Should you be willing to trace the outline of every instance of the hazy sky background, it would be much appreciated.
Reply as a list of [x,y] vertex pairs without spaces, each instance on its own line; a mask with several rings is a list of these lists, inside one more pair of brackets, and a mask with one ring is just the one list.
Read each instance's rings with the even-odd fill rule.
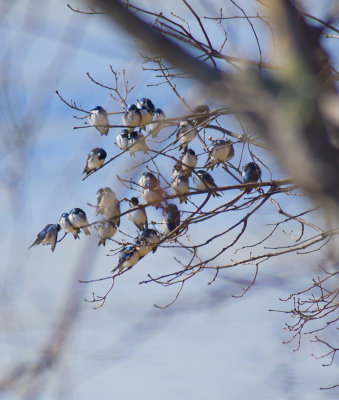
[[[68,236],[51,252],[49,246],[38,246],[27,250],[46,223],[57,223],[62,212],[78,207],[85,209],[90,222],[95,219],[95,211],[86,204],[95,202],[95,194],[100,187],[110,185],[121,198],[127,193],[115,178],[132,165],[128,153],[82,183],[81,178],[87,154],[93,147],[104,147],[110,157],[118,152],[114,142],[118,129],[112,129],[107,137],[101,137],[94,128],[72,130],[84,122],[73,119],[73,115],[82,116],[64,105],[55,94],[56,89],[66,98],[79,102],[87,110],[101,104],[109,112],[120,110],[107,91],[89,81],[86,72],[108,86],[115,84],[108,65],[118,70],[126,69],[127,79],[136,86],[129,98],[130,103],[141,97],[149,97],[171,117],[187,112],[172,92],[164,86],[146,87],[156,81],[153,72],[144,71],[136,42],[102,16],[77,15],[67,8],[67,1],[49,2],[3,1],[0,6],[1,54],[0,101],[3,157],[0,162],[2,206],[0,210],[3,227],[0,248],[2,259],[0,273],[1,290],[0,327],[0,383],[15,366],[35,362],[52,338],[63,311],[75,307],[69,335],[59,361],[37,379],[27,378],[0,395],[4,399],[126,399],[235,399],[338,399],[339,391],[320,391],[319,387],[338,383],[338,364],[325,369],[310,354],[320,355],[325,350],[305,341],[300,352],[292,352],[295,345],[282,345],[289,336],[283,330],[285,322],[291,323],[285,314],[273,313],[267,309],[288,309],[288,304],[279,302],[293,291],[307,286],[318,272],[316,268],[325,253],[306,256],[289,256],[262,264],[256,285],[241,299],[233,299],[253,277],[253,267],[241,267],[224,271],[213,285],[208,285],[214,274],[204,271],[188,282],[177,302],[166,310],[156,309],[153,304],[166,305],[174,298],[177,288],[166,288],[153,284],[139,285],[149,274],[155,275],[178,268],[173,257],[182,253],[168,249],[161,249],[143,259],[135,268],[118,279],[104,306],[98,310],[82,300],[96,294],[105,294],[110,281],[85,285],[78,284],[79,279],[106,277],[117,262],[117,256],[107,257],[111,245],[98,249],[96,233],[77,241]],[[226,54],[249,54],[252,59],[258,56],[255,42],[245,23],[228,25],[229,44]],[[280,220],[272,205],[268,205],[250,221],[245,243],[256,241],[258,231],[268,229],[265,224]],[[185,97],[192,105],[210,101],[190,82],[180,86]],[[199,240],[210,229],[220,230],[233,221],[220,220],[189,231],[193,240]],[[281,203],[297,212],[305,206],[299,198],[289,197]],[[276,179],[285,176],[269,155],[262,151],[261,156],[271,165]],[[232,179],[217,171],[212,173],[218,185],[235,183]],[[204,2],[202,15],[217,15],[218,5]],[[125,217],[121,224],[125,233],[136,235],[134,226]],[[139,1],[158,12],[167,2]],[[239,126],[228,116],[224,122],[228,129],[240,132]],[[181,15],[185,12],[181,2],[175,0],[170,7]],[[221,38],[220,31],[209,23],[214,40]],[[233,15],[238,13],[230,3],[222,2]],[[166,160],[161,164],[165,171],[170,171],[171,165]],[[110,116],[110,123],[119,123],[120,117]],[[319,17],[325,3],[317,2]],[[75,7],[85,8],[80,2],[69,2]],[[252,1],[238,2],[248,7]],[[225,202],[232,197],[224,193]],[[224,238],[214,245],[224,244]],[[141,155],[134,163],[142,161]]]

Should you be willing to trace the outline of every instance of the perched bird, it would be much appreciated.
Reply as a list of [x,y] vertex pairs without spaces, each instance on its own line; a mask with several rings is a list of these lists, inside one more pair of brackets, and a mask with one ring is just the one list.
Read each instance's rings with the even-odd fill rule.
[[99,247],[102,243],[105,247],[106,239],[110,238],[114,236],[117,230],[116,226],[113,222],[108,220],[109,221],[105,221],[97,226],[95,226],[98,232],[99,240],[98,245]]
[[75,239],[78,239],[79,237],[80,229],[73,226],[70,221],[69,218],[69,213],[63,213],[60,218],[59,223],[62,230],[66,233],[72,233]]
[[144,229],[136,239],[135,242],[136,248],[139,254],[140,259],[150,252],[155,252],[160,242],[160,238],[157,231],[153,229]]
[[[209,114],[210,110],[208,105],[203,104],[197,106],[193,109],[193,113],[200,114]],[[206,121],[209,119],[209,115],[206,116],[202,115],[200,116],[195,118],[195,126],[201,125]]]
[[213,169],[217,164],[225,162],[231,160],[234,156],[234,148],[232,142],[229,140],[219,139],[215,139],[217,140],[213,140],[209,148],[209,152],[208,159],[205,165],[206,169]]
[[179,172],[176,176],[175,179],[172,180],[171,185],[174,194],[179,196],[180,203],[184,202],[187,203],[187,195],[189,192],[189,178],[183,172]]
[[203,170],[198,170],[196,174],[194,174],[193,179],[195,185],[198,190],[202,190],[213,189],[211,193],[213,197],[221,197],[221,195],[220,194],[216,192],[217,186],[214,181],[214,180],[211,175],[207,172]]
[[149,204],[153,204],[157,207],[159,206],[162,200],[165,193],[160,187],[160,183],[153,173],[149,172],[145,172],[139,180],[139,184],[142,188],[142,196],[145,201]]
[[139,107],[139,112],[141,117],[140,126],[140,130],[142,129],[146,130],[146,125],[150,124],[152,121],[153,116],[152,111],[148,108],[144,106],[143,105],[140,109]]
[[141,151],[145,154],[148,154],[149,149],[145,141],[145,137],[144,136],[141,132],[133,131],[133,132],[129,134],[128,141],[129,150],[131,155],[135,156],[134,152],[138,152]]
[[97,215],[100,214],[104,215],[106,218],[111,220],[115,225],[120,226],[120,203],[117,199],[115,194],[110,187],[105,187],[98,190],[96,194],[97,204]]
[[157,137],[160,131],[163,127],[164,125],[162,121],[166,119],[166,116],[163,110],[162,110],[158,108],[154,110],[153,113],[152,123],[148,125],[148,132],[152,134],[152,138]]
[[68,218],[71,224],[74,228],[80,228],[84,231],[86,235],[90,235],[89,229],[87,225],[88,225],[86,214],[82,209],[78,208],[73,208],[69,213],[69,214]]
[[148,98],[141,98],[140,100],[138,99],[137,107],[140,109],[143,107],[145,107],[151,111],[153,113],[155,111],[155,107],[152,101]]
[[122,150],[126,150],[128,147],[129,146],[128,139],[129,130],[127,129],[122,129],[117,136],[116,139],[117,146]]
[[133,196],[130,200],[130,210],[133,210],[127,214],[128,218],[128,219],[136,225],[139,230],[144,230],[147,225],[147,217],[145,209],[143,207],[139,207],[139,202],[137,198]]
[[61,229],[59,224],[49,224],[37,235],[37,239],[34,242],[29,248],[41,244],[46,245],[51,244],[51,250],[53,253],[56,246],[58,233]]
[[98,106],[91,110],[89,115],[88,118],[90,125],[95,127],[98,131],[99,130],[101,135],[107,135],[109,131],[109,125],[107,113],[105,109],[100,106]]
[[[254,162],[249,162],[249,163],[243,166],[242,173],[243,182],[246,183],[256,182],[260,180],[261,176],[261,170],[259,166]],[[252,189],[247,189],[246,191],[248,194],[251,190]]]
[[155,205],[155,206],[157,209],[160,205],[163,199],[163,196],[164,192],[160,187],[156,189],[147,188],[143,189],[142,194],[143,199],[144,199],[147,204]]
[[117,267],[114,268],[111,272],[113,273],[118,270],[120,274],[124,269],[127,269],[133,266],[138,262],[140,257],[135,245],[129,245],[124,247],[121,251],[119,255],[119,261]]
[[88,176],[103,165],[107,154],[105,150],[101,148],[95,148],[88,154],[86,164],[83,173],[86,173],[86,177]]
[[158,188],[160,185],[160,183],[158,179],[153,173],[149,172],[144,172],[141,176],[138,183],[141,188],[148,188],[146,187],[154,188]]
[[184,173],[188,176],[190,176],[197,163],[197,157],[193,149],[187,149],[187,151],[183,153],[183,154],[180,160],[181,162],[181,168]]
[[190,143],[197,135],[197,131],[196,129],[190,121],[180,121],[179,127],[177,128],[177,132],[176,134],[177,140],[180,140],[181,144],[180,148],[187,149],[188,143]]
[[129,132],[133,132],[134,128],[140,126],[141,118],[140,112],[138,108],[133,104],[129,105],[128,105],[122,117],[122,125],[126,126]]
[[180,213],[176,205],[174,204],[168,204],[166,208],[163,209],[162,222],[163,226],[164,234],[167,235],[170,233],[180,225]]

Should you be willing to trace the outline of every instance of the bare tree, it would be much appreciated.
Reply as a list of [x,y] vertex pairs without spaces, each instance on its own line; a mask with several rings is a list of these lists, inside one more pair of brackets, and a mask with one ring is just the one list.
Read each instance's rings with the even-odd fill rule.
[[[93,179],[102,168],[111,168],[117,158],[140,152],[146,154],[137,159],[137,165],[116,175],[116,184],[124,187],[125,197],[118,199],[105,188],[98,188],[97,205],[90,197],[87,204],[98,209],[98,219],[78,225],[71,221],[64,231],[77,237],[81,229],[97,228],[99,236],[99,245],[106,242],[112,273],[95,279],[80,281],[89,285],[105,282],[108,287],[97,295],[97,289],[87,301],[100,309],[119,281],[143,257],[152,258],[152,251],[175,250],[177,255],[170,271],[153,277],[150,273],[141,283],[178,287],[175,297],[161,308],[168,308],[178,299],[187,281],[205,272],[211,285],[227,270],[247,265],[253,267],[253,274],[237,296],[242,297],[256,282],[261,265],[270,259],[281,259],[288,254],[307,254],[326,250],[326,258],[319,274],[308,287],[291,294],[285,301],[293,305],[282,311],[297,318],[296,322],[286,324],[299,349],[304,334],[309,334],[313,340],[324,345],[326,350],[319,358],[325,358],[327,366],[332,364],[339,347],[322,335],[331,329],[338,330],[338,258],[337,245],[339,205],[338,166],[338,98],[335,85],[338,74],[323,46],[321,39],[337,40],[339,31],[335,26],[338,19],[338,11],[334,3],[328,6],[326,20],[305,12],[302,2],[282,1],[258,1],[255,15],[251,15],[235,1],[231,0],[232,14],[222,9],[214,16],[204,16],[197,6],[183,0],[183,5],[190,14],[189,20],[179,15],[142,8],[130,2],[95,0],[89,8],[77,9],[68,4],[72,12],[110,19],[142,42],[141,54],[146,70],[154,72],[154,81],[148,85],[164,87],[176,96],[183,112],[171,118],[155,119],[156,112],[140,101],[140,107],[153,114],[152,120],[144,123],[120,118],[128,112],[128,105],[137,102],[133,95],[134,86],[124,72],[109,65],[113,83],[101,82],[93,72],[88,73],[89,82],[108,91],[112,99],[112,109],[84,110],[82,99],[73,102],[74,93],[68,94],[63,88],[56,92],[62,102],[77,112],[75,129],[97,129],[102,135],[117,133],[116,144],[122,150],[109,159],[94,163],[95,148],[88,157],[83,180]],[[46,353],[34,365],[20,366],[0,382],[0,388],[10,386],[18,379],[38,376],[45,367],[59,357],[67,329],[78,308],[74,307],[64,312]],[[257,44],[258,58],[227,53],[228,21],[245,20]],[[147,236],[144,229],[135,238],[124,232],[124,226],[135,211],[151,214],[146,224],[141,223],[154,237]],[[202,102],[188,100],[182,88],[182,82],[199,83]],[[287,175],[278,177],[267,160],[273,154],[282,165]],[[274,212],[270,226],[258,228],[258,214]],[[270,34],[270,46],[264,47],[262,25]],[[217,29],[223,34],[218,43],[210,32]],[[146,190],[154,191],[156,200],[148,200]],[[109,214],[118,203],[120,208],[118,216]],[[239,129],[228,128],[230,116]],[[313,205],[306,208],[304,197],[312,200]],[[190,154],[198,157],[197,163],[191,164]],[[46,236],[40,236],[34,244],[42,243]],[[128,207],[132,198],[142,198]],[[124,264],[124,256],[135,261]],[[222,230],[217,221],[225,221]],[[197,151],[189,153],[192,144]],[[122,138],[121,129],[128,130]]]
[[[241,296],[255,283],[260,264],[269,259],[291,253],[316,252],[333,242],[322,276],[314,279],[311,286],[291,295],[288,300],[293,300],[293,308],[286,313],[298,316],[298,323],[286,326],[300,346],[302,333],[312,333],[314,340],[324,344],[330,350],[320,357],[330,357],[331,364],[338,348],[317,336],[317,332],[326,330],[337,323],[338,288],[337,279],[338,255],[333,239],[338,233],[339,198],[338,183],[338,113],[336,109],[339,102],[335,85],[338,75],[321,43],[322,38],[338,38],[326,32],[339,33],[335,25],[338,18],[338,8],[329,3],[325,21],[306,12],[301,2],[286,1],[259,2],[256,15],[252,16],[236,2],[230,1],[239,14],[231,16],[221,8],[219,15],[205,17],[187,1],[182,1],[191,14],[189,21],[173,12],[168,14],[139,7],[130,2],[112,2],[97,0],[89,10],[80,10],[68,5],[74,12],[85,14],[104,14],[143,42],[142,56],[147,70],[151,70],[159,80],[150,85],[167,85],[186,109],[186,114],[162,121],[161,129],[177,127],[171,134],[159,140],[150,140],[151,130],[146,133],[149,156],[138,165],[156,176],[164,192],[159,207],[165,209],[175,199],[189,198],[189,208],[181,211],[181,223],[161,237],[158,246],[185,249],[188,255],[176,260],[178,265],[173,271],[157,277],[151,276],[141,283],[157,283],[164,286],[178,285],[177,296],[166,307],[172,304],[179,296],[187,280],[204,270],[215,271],[211,284],[223,269],[249,264],[254,266],[253,277]],[[234,180],[232,185],[207,186],[182,193],[167,194],[173,183],[161,164],[165,158],[180,170],[186,169],[178,150],[176,133],[182,121],[188,122],[201,146],[200,158],[208,156],[205,167],[217,167]],[[255,38],[258,50],[258,59],[226,54],[225,45],[228,40],[226,21],[244,19]],[[283,219],[272,224],[272,229],[250,245],[242,245],[242,240],[250,230],[249,222],[254,215],[269,203]],[[98,81],[88,74],[92,82],[109,90],[118,107],[107,114],[119,114],[131,101],[131,91],[124,73],[121,85],[123,90],[119,89],[119,73],[110,66],[116,86],[111,87]],[[216,108],[198,108],[199,104],[190,104],[180,90],[181,80],[197,81]],[[231,158],[212,162],[214,151],[208,140],[228,140],[241,155],[238,165],[231,164]],[[314,207],[296,213],[286,210],[282,204],[285,196],[302,196],[303,192],[314,201]],[[262,149],[274,152],[291,178],[276,180],[265,160]],[[265,172],[257,182],[244,183],[241,165],[249,161],[260,166]],[[94,295],[90,301],[101,307],[115,284],[115,280],[132,267],[85,283],[106,280],[112,282],[104,295]],[[299,237],[286,236],[287,240],[273,248],[263,247],[281,230],[288,231],[291,224],[300,225]],[[237,216],[237,222],[216,233],[208,222],[221,217],[226,219],[229,213]],[[258,24],[264,24],[271,33],[271,56],[267,58],[258,29]],[[143,187],[135,178],[125,179],[117,176],[129,193],[143,192]],[[206,224],[205,237],[192,244],[188,233],[196,224]],[[223,40],[216,44],[205,25],[213,19],[223,34]],[[234,115],[242,132],[226,129],[225,115]],[[222,196],[212,202],[212,196],[239,189],[240,193],[226,202]],[[130,245],[135,248],[134,240],[115,240],[118,246],[113,251],[118,252]],[[89,112],[58,94],[60,98],[70,107],[87,116]],[[305,327],[320,319],[324,321],[322,327],[306,332]],[[225,263],[218,258],[231,252],[239,257]],[[225,243],[214,253],[211,245],[221,238],[225,238]],[[104,167],[129,150],[131,146],[104,163],[99,169]],[[324,216],[323,223],[314,222],[311,213]],[[153,227],[159,233],[164,222],[152,221]],[[196,167],[187,175],[199,179]],[[153,208],[153,203],[140,205],[139,209]],[[119,124],[109,128],[122,128]],[[130,214],[130,209],[120,215]]]

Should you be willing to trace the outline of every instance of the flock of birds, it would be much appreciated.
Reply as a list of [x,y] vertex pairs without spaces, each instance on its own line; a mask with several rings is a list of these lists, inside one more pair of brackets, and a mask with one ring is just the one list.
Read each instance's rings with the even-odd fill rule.
[[[186,202],[189,191],[189,179],[193,174],[193,182],[198,190],[210,192],[214,197],[219,196],[218,188],[208,170],[212,170],[217,166],[231,160],[234,156],[234,149],[232,141],[219,138],[211,141],[208,151],[208,159],[203,169],[195,170],[198,158],[193,149],[188,148],[189,143],[198,136],[198,126],[204,126],[208,120],[210,111],[208,105],[199,105],[193,111],[197,117],[180,121],[176,131],[176,142],[180,140],[181,157],[172,170],[171,179],[171,188],[181,203]],[[167,117],[161,109],[155,107],[149,98],[141,98],[136,105],[132,104],[127,106],[122,117],[122,125],[126,127],[120,131],[116,138],[117,145],[123,152],[128,150],[133,157],[136,152],[147,153],[149,149],[146,143],[146,139],[142,131],[146,131],[148,136],[157,137]],[[132,197],[129,201],[130,208],[127,217],[138,228],[139,233],[135,240],[134,244],[125,245],[120,252],[118,266],[112,270],[121,272],[132,267],[142,258],[150,252],[155,252],[161,240],[161,235],[156,229],[149,229],[145,207],[139,201],[137,197]],[[144,172],[140,178],[138,184],[141,190],[141,196],[146,204],[162,208],[162,219],[163,233],[167,240],[173,240],[174,232],[180,224],[180,213],[176,205],[167,201],[167,193],[161,188],[159,179],[151,172]],[[90,234],[86,213],[81,208],[75,208],[67,213],[62,213],[58,224],[49,224],[38,234],[36,239],[30,248],[39,244],[50,245],[53,253],[58,239],[58,233],[62,229],[65,234],[71,233],[75,239],[79,239],[79,234],[82,230],[86,235]],[[116,233],[120,223],[120,203],[111,187],[105,187],[98,190],[96,196],[96,214],[104,216],[104,220],[94,226],[97,231],[99,239],[98,245],[105,245],[107,239],[111,239]],[[109,131],[109,123],[107,113],[101,106],[96,106],[90,113],[88,117],[89,124],[97,129],[101,135],[107,135]],[[85,167],[83,172],[86,177],[94,172],[104,164],[107,154],[103,148],[94,148],[88,155]],[[258,182],[261,177],[261,170],[255,162],[249,162],[242,169],[242,183]]]

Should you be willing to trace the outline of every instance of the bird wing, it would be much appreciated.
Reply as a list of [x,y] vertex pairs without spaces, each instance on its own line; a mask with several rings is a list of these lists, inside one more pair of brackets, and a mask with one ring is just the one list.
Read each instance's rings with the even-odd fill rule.
[[56,246],[58,234],[58,231],[56,225],[52,225],[51,229],[50,227],[50,232],[51,232],[53,236],[52,235],[51,251],[54,252]]

